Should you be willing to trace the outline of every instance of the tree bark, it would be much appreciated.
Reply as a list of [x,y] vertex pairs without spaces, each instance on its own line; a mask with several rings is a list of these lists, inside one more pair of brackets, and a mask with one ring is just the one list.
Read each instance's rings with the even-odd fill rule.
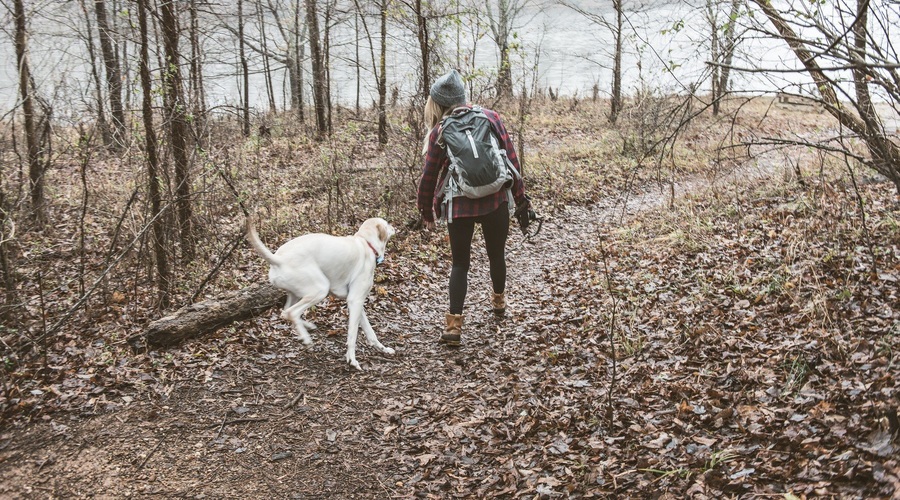
[[200,138],[204,136],[206,108],[204,86],[203,81],[201,55],[201,50],[199,38],[199,26],[197,12],[197,0],[191,0],[190,5],[190,17],[191,21],[190,30],[191,61],[190,66],[191,98],[193,101],[193,121],[196,137]]
[[241,120],[242,128],[242,132],[245,137],[250,136],[249,99],[249,72],[247,59],[245,50],[244,27],[243,4],[243,0],[238,0],[237,4],[239,55],[239,61],[243,82],[242,115]]
[[175,170],[176,196],[175,200],[183,262],[193,261],[195,244],[192,225],[191,180],[189,169],[188,146],[189,127],[186,116],[187,104],[184,95],[183,84],[180,67],[179,38],[179,28],[177,8],[175,0],[163,0],[160,4],[166,65],[163,72],[171,144]]
[[611,107],[610,109],[609,122],[615,124],[622,107],[621,85],[622,77],[622,62],[624,13],[624,9],[622,0],[614,0],[613,4],[616,15],[616,23],[614,31],[615,41],[613,70],[612,93],[610,103]]
[[380,14],[381,18],[380,49],[380,54],[378,78],[378,91],[379,95],[378,112],[378,132],[379,144],[383,145],[387,144],[388,140],[386,117],[386,63],[387,37],[386,33],[387,27],[387,16],[388,0],[383,0],[381,5]]
[[94,0],[101,50],[103,56],[106,73],[107,89],[113,123],[113,130],[114,138],[120,145],[124,145],[125,133],[125,120],[122,99],[122,79],[119,61],[108,19],[104,0]]
[[498,81],[497,92],[498,97],[512,97],[513,93],[513,87],[510,56],[509,37],[511,28],[510,7],[506,0],[500,0],[498,3],[498,26],[496,30],[497,42],[500,54],[500,67],[498,71]]
[[427,21],[422,0],[416,0],[414,13],[417,21],[417,38],[420,50],[422,77],[422,96],[423,100],[429,96],[431,84],[431,73],[430,60],[431,52]]
[[301,34],[300,21],[300,0],[295,0],[294,31],[294,35],[293,54],[288,64],[290,73],[292,96],[292,105],[297,112],[300,123],[305,123],[304,99],[303,96],[303,70],[302,61],[305,56],[305,45],[301,44],[302,35],[306,33],[307,26],[304,22]]
[[[815,83],[825,108],[838,122],[858,135],[866,144],[871,156],[870,167],[889,178],[900,194],[900,148],[888,138],[867,126],[865,121],[849,111],[839,100],[833,83],[818,64],[816,59],[805,43],[797,34],[768,0],[753,0],[763,11],[775,27],[781,37],[790,47]],[[860,87],[866,85],[864,72],[854,72],[854,84],[860,92]],[[871,120],[871,107],[866,108],[864,104],[857,103],[857,111],[862,115],[868,115]],[[857,57],[855,64],[865,64],[864,59]],[[860,39],[856,33],[855,43],[859,43]],[[861,50],[857,44],[854,50]],[[859,76],[864,80],[858,81]]]
[[265,84],[269,106],[269,111],[273,114],[277,111],[275,99],[275,95],[273,86],[269,52],[268,47],[266,31],[266,22],[261,5],[257,3],[256,8],[257,20],[259,24],[260,36],[260,41],[262,49],[263,69]]
[[325,78],[326,78],[322,53],[319,37],[320,37],[316,4],[316,0],[306,0],[307,24],[309,28],[309,39],[313,73],[313,94],[318,138],[323,138],[327,134],[328,126],[326,114],[325,93]]
[[104,102],[99,73],[96,62],[96,53],[93,36],[93,30],[91,22],[91,18],[84,0],[80,0],[80,6],[85,17],[86,26],[85,41],[88,52],[88,57],[90,61],[91,77],[94,82],[96,89],[97,113],[97,121],[103,143],[108,147],[114,144],[112,135],[106,120]]
[[187,339],[210,333],[233,322],[250,318],[282,303],[285,298],[285,293],[271,285],[265,284],[238,290],[223,297],[188,305],[164,317],[150,323],[145,332],[129,339],[133,345],[144,339],[148,345],[161,346],[172,345]]
[[161,216],[160,212],[162,208],[160,187],[163,182],[159,173],[158,143],[153,123],[152,86],[149,63],[149,48],[147,18],[147,0],[137,0],[140,37],[140,77],[142,88],[142,111],[144,127],[148,172],[148,185],[151,208],[151,217],[153,226],[152,247],[154,251],[158,278],[158,301],[161,308],[168,307],[170,300],[170,283],[171,279],[166,248],[166,235],[165,218]]
[[29,186],[32,214],[32,220],[39,226],[43,226],[46,222],[44,191],[43,166],[41,161],[40,144],[36,129],[33,90],[31,86],[31,77],[27,54],[27,25],[24,4],[24,0],[15,0],[14,5],[15,27],[15,45],[17,66],[19,71],[19,86],[25,125],[25,138],[29,167]]

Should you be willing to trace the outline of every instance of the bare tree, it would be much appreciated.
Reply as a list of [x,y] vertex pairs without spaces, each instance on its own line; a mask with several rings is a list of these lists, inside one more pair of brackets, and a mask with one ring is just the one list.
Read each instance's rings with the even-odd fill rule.
[[112,119],[114,139],[119,143],[123,143],[125,138],[125,120],[122,99],[122,78],[118,56],[116,48],[116,44],[110,24],[107,17],[105,0],[95,0],[94,4],[98,27],[98,35],[104,62],[107,86],[107,91]]
[[719,115],[721,101],[729,91],[730,77],[730,71],[737,43],[739,38],[736,34],[736,28],[738,17],[743,0],[727,0],[728,11],[722,20],[723,4],[717,0],[706,0],[705,14],[710,27],[710,60],[720,63],[711,66],[711,94],[713,115]]
[[189,8],[190,14],[190,28],[189,32],[191,52],[190,67],[190,81],[191,91],[190,93],[193,106],[193,120],[195,127],[197,137],[201,136],[200,131],[204,128],[206,111],[206,99],[203,80],[203,71],[201,59],[201,49],[199,36],[200,32],[199,26],[198,15],[197,0],[190,0]]
[[166,64],[162,73],[165,91],[166,112],[175,170],[176,198],[175,202],[178,221],[183,260],[187,262],[193,260],[195,244],[192,223],[191,178],[189,169],[188,146],[189,128],[186,117],[187,103],[184,97],[183,83],[181,73],[181,59],[179,49],[179,26],[176,0],[162,0],[160,4],[162,29]]
[[316,118],[317,134],[321,138],[328,134],[326,95],[326,78],[325,63],[320,43],[319,23],[316,0],[306,0],[307,24],[309,28],[309,41],[312,60],[313,86],[313,96]]
[[[386,77],[387,37],[387,23],[390,0],[381,0],[377,6],[380,23],[380,55],[376,57],[371,33],[362,8],[358,0],[354,0],[358,14],[369,42],[369,47],[373,64],[373,72],[376,78],[379,98],[377,105],[378,111],[378,136],[379,144],[383,145],[388,143],[386,112],[386,94],[387,90]],[[357,54],[357,62],[360,59]],[[359,63],[356,68],[359,69]]]
[[[6,198],[2,177],[0,177],[0,277],[4,289],[5,305],[0,306],[0,319],[10,319],[14,309],[16,290],[16,280],[14,271],[13,248],[15,233],[15,227],[10,214],[10,208]],[[0,168],[0,173],[4,172]]]
[[113,141],[110,129],[105,117],[104,102],[99,73],[96,62],[96,52],[94,44],[92,23],[91,18],[84,0],[80,0],[79,4],[84,15],[86,26],[86,31],[84,35],[84,39],[88,53],[89,63],[91,70],[91,76],[94,82],[96,92],[97,114],[98,126],[104,144],[108,146],[112,145]]
[[433,76],[433,62],[436,57],[434,47],[437,42],[435,27],[431,26],[439,16],[435,10],[434,3],[421,0],[398,0],[405,8],[399,13],[408,24],[406,28],[411,29],[414,34],[418,47],[419,69],[421,73],[418,97],[423,100],[428,96]]
[[19,88],[24,118],[25,138],[29,168],[29,188],[33,221],[42,227],[46,222],[46,214],[44,194],[44,166],[42,160],[40,140],[37,133],[34,91],[27,54],[27,23],[24,0],[14,0],[16,62],[19,73]]
[[522,17],[527,8],[534,6],[534,0],[488,0],[490,1],[473,3],[476,12],[480,11],[477,5],[483,5],[485,13],[489,22],[491,37],[497,46],[500,58],[497,83],[497,96],[502,97],[510,97],[513,93],[512,67],[510,57],[510,51],[516,48],[513,38],[515,30],[522,24]]
[[379,99],[378,108],[378,131],[379,143],[383,145],[388,143],[386,113],[386,65],[387,43],[387,23],[389,0],[382,0],[380,11],[380,47],[379,70],[377,74]]
[[264,77],[270,112],[273,113],[277,111],[272,80],[272,72],[270,62],[266,29],[266,23],[264,17],[264,12],[261,5],[257,2],[256,7],[257,20],[259,28],[260,34],[262,52]]
[[[891,1],[859,0],[855,6],[839,2],[817,3],[790,3],[781,11],[767,0],[753,0],[775,28],[775,32],[768,32],[764,26],[758,27],[769,35],[779,38],[787,43],[814,84],[814,94],[826,111],[836,119],[840,125],[865,144],[868,150],[868,157],[863,157],[842,144],[840,152],[860,161],[891,180],[900,194],[900,146],[896,137],[890,134],[872,99],[871,93],[874,89],[894,112],[900,108],[900,63],[892,38],[899,19]],[[834,145],[814,145],[834,151]],[[849,72],[850,82],[847,86],[842,84]]]
[[237,33],[239,48],[239,61],[243,85],[242,109],[241,116],[242,132],[245,137],[250,136],[249,98],[249,74],[248,63],[245,48],[244,25],[243,4],[243,0],[237,0],[237,22],[238,24]]
[[152,243],[158,276],[158,302],[160,308],[168,307],[170,300],[170,285],[171,279],[166,249],[166,233],[165,218],[161,215],[162,206],[160,164],[157,151],[158,143],[153,121],[152,84],[150,71],[149,52],[149,39],[147,17],[147,0],[137,0],[140,41],[140,76],[142,91],[142,111],[147,159],[149,200],[151,205]]
[[608,119],[610,123],[615,123],[622,109],[623,102],[622,93],[622,65],[625,13],[623,0],[612,0],[613,14],[613,19],[609,19],[597,10],[582,8],[580,4],[564,1],[563,5],[579,13],[591,22],[608,30],[613,40],[612,67],[612,80],[610,94],[610,112]]

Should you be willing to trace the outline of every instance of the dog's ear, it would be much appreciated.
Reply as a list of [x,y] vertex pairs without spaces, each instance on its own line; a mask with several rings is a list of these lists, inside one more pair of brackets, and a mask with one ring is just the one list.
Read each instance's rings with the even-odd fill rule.
[[383,242],[386,242],[389,236],[388,237],[388,232],[386,227],[385,224],[378,223],[377,227],[379,240]]

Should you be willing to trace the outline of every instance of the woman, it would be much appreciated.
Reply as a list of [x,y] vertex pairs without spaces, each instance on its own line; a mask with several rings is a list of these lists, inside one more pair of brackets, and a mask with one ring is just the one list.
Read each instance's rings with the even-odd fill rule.
[[[470,265],[471,244],[476,223],[481,225],[489,262],[492,287],[491,305],[494,313],[499,316],[505,315],[506,305],[505,290],[506,278],[505,247],[509,229],[510,216],[506,188],[495,193],[475,200],[461,196],[454,198],[450,209],[453,214],[443,214],[449,221],[448,228],[452,257],[452,265],[449,283],[449,311],[446,315],[446,325],[439,341],[451,346],[460,345],[464,303],[467,290],[467,276]],[[450,161],[441,136],[440,122],[445,117],[471,108],[466,102],[465,90],[461,75],[455,70],[451,70],[432,85],[425,107],[425,124],[431,128],[424,145],[425,162],[423,174],[418,187],[417,205],[425,228],[433,230],[435,213],[440,214],[443,196],[436,192],[436,188],[443,183]],[[496,112],[482,108],[501,149],[505,149],[508,157],[516,171],[520,171],[518,159],[508,133],[500,117]],[[517,208],[516,213],[529,211],[530,203],[524,192],[524,184],[520,175],[515,175],[511,191]]]

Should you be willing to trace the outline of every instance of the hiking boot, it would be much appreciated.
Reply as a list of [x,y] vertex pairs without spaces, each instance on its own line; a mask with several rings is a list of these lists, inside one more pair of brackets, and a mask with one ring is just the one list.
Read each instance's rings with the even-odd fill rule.
[[498,316],[504,316],[506,311],[506,302],[505,293],[492,293],[491,302],[492,309],[494,314]]
[[463,316],[460,314],[448,314],[446,316],[446,325],[443,333],[440,338],[440,342],[449,346],[459,346],[461,339],[461,329],[463,322]]

